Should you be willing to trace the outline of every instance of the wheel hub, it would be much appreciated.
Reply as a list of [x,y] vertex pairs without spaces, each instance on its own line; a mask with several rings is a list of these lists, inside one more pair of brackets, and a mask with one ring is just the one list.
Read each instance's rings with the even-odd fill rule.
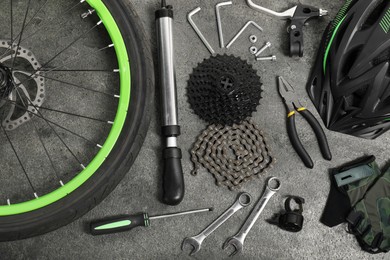
[[45,80],[40,69],[41,69],[41,65],[33,53],[28,49],[21,46],[12,45],[9,41],[0,39],[0,97],[2,98],[0,101],[0,106],[2,110],[7,109],[8,114],[1,119],[4,129],[9,130],[13,130],[30,120],[33,114],[37,114],[45,99]]
[[12,90],[12,89],[14,86],[12,78],[12,74],[9,68],[0,63],[0,97],[3,98],[4,98],[8,97]]

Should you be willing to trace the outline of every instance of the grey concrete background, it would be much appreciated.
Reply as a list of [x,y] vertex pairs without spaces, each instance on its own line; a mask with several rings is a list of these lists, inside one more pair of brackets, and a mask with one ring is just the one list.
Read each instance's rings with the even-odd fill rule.
[[[361,251],[354,237],[346,233],[343,225],[330,229],[319,223],[329,190],[328,169],[364,155],[374,154],[382,167],[388,162],[388,147],[390,132],[373,141],[363,140],[337,133],[326,131],[334,157],[331,163],[322,159],[313,133],[302,119],[297,122],[303,142],[315,161],[315,169],[307,170],[291,147],[285,128],[285,110],[276,89],[276,76],[282,75],[292,83],[309,108],[315,111],[306,94],[305,86],[323,30],[341,6],[343,1],[302,0],[302,3],[329,9],[330,15],[324,19],[311,21],[309,26],[305,28],[305,56],[300,59],[291,59],[286,54],[287,46],[286,22],[258,13],[247,7],[244,0],[235,0],[233,6],[224,8],[222,12],[225,40],[229,41],[247,20],[254,20],[264,28],[263,34],[251,27],[228,52],[249,60],[261,75],[265,86],[265,93],[254,119],[267,135],[274,154],[278,161],[274,168],[264,177],[247,183],[242,190],[251,193],[255,199],[259,197],[267,177],[276,176],[281,178],[283,187],[280,192],[271,200],[247,238],[244,251],[237,259],[385,259],[385,255],[372,256]],[[211,175],[203,170],[196,178],[189,174],[192,168],[188,152],[198,135],[207,125],[191,112],[186,99],[186,81],[193,68],[209,54],[187,22],[186,13],[201,5],[202,11],[193,18],[219,53],[224,53],[218,47],[218,39],[213,6],[219,1],[186,1],[172,0],[167,1],[175,7],[176,19],[175,27],[178,88],[180,115],[183,133],[179,140],[184,152],[183,164],[186,184],[186,198],[178,207],[168,207],[159,202],[160,174],[158,165],[160,149],[158,113],[156,108],[145,144],[130,172],[114,192],[102,203],[78,221],[47,235],[21,241],[0,244],[0,259],[191,259],[180,248],[183,238],[197,234],[233,203],[237,193],[215,185]],[[103,216],[144,211],[157,214],[210,206],[215,208],[215,212],[153,222],[150,229],[136,229],[131,232],[99,237],[92,237],[84,233],[83,227],[86,222]],[[281,209],[283,197],[290,194],[303,196],[307,201],[305,205],[305,228],[297,234],[288,233],[266,223],[265,220]],[[249,213],[251,208],[240,211],[206,240],[201,251],[193,258],[198,259],[226,259],[229,254],[220,248],[227,237],[235,234]],[[259,37],[258,47],[268,40],[274,44],[269,54],[277,54],[278,62],[255,62],[248,50],[251,45],[247,39],[253,33]],[[133,3],[141,18],[154,47],[153,14],[159,1],[153,0],[134,0]],[[282,10],[297,3],[293,0],[283,1],[262,0],[257,2],[276,10]]]

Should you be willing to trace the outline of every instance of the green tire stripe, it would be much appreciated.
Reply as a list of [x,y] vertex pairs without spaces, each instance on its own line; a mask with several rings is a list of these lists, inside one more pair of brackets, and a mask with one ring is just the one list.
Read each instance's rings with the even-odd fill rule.
[[73,192],[88,180],[100,167],[111,152],[117,141],[123,128],[125,122],[130,101],[131,77],[129,59],[126,46],[119,29],[113,17],[105,5],[101,0],[85,0],[97,13],[107,30],[113,42],[117,57],[119,70],[120,70],[120,95],[118,109],[114,123],[105,143],[98,153],[88,166],[69,182],[63,186],[52,192],[36,199],[16,204],[6,205],[0,207],[0,216],[7,216],[21,214],[33,211],[45,207],[58,201]]

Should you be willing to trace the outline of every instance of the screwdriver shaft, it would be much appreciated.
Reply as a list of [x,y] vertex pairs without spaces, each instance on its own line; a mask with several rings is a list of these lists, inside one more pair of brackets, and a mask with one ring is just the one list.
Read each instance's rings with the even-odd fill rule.
[[202,209],[187,211],[174,213],[162,215],[156,216],[150,216],[149,218],[150,220],[157,219],[167,218],[179,216],[190,214],[206,212],[211,211],[213,211],[213,208],[204,208],[206,209]]

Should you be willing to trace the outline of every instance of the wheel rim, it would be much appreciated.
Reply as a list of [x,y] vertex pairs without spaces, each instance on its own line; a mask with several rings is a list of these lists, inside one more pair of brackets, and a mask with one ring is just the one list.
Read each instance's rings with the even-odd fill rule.
[[95,10],[111,39],[115,49],[119,69],[120,91],[117,112],[110,131],[106,140],[92,161],[79,173],[71,180],[57,189],[47,194],[20,203],[0,206],[0,216],[8,216],[30,212],[44,207],[54,203],[60,200],[73,192],[88,180],[99,169],[114,147],[122,131],[126,118],[130,100],[130,86],[131,82],[130,71],[130,66],[126,47],[120,31],[113,17],[102,0],[86,0],[90,7]]

